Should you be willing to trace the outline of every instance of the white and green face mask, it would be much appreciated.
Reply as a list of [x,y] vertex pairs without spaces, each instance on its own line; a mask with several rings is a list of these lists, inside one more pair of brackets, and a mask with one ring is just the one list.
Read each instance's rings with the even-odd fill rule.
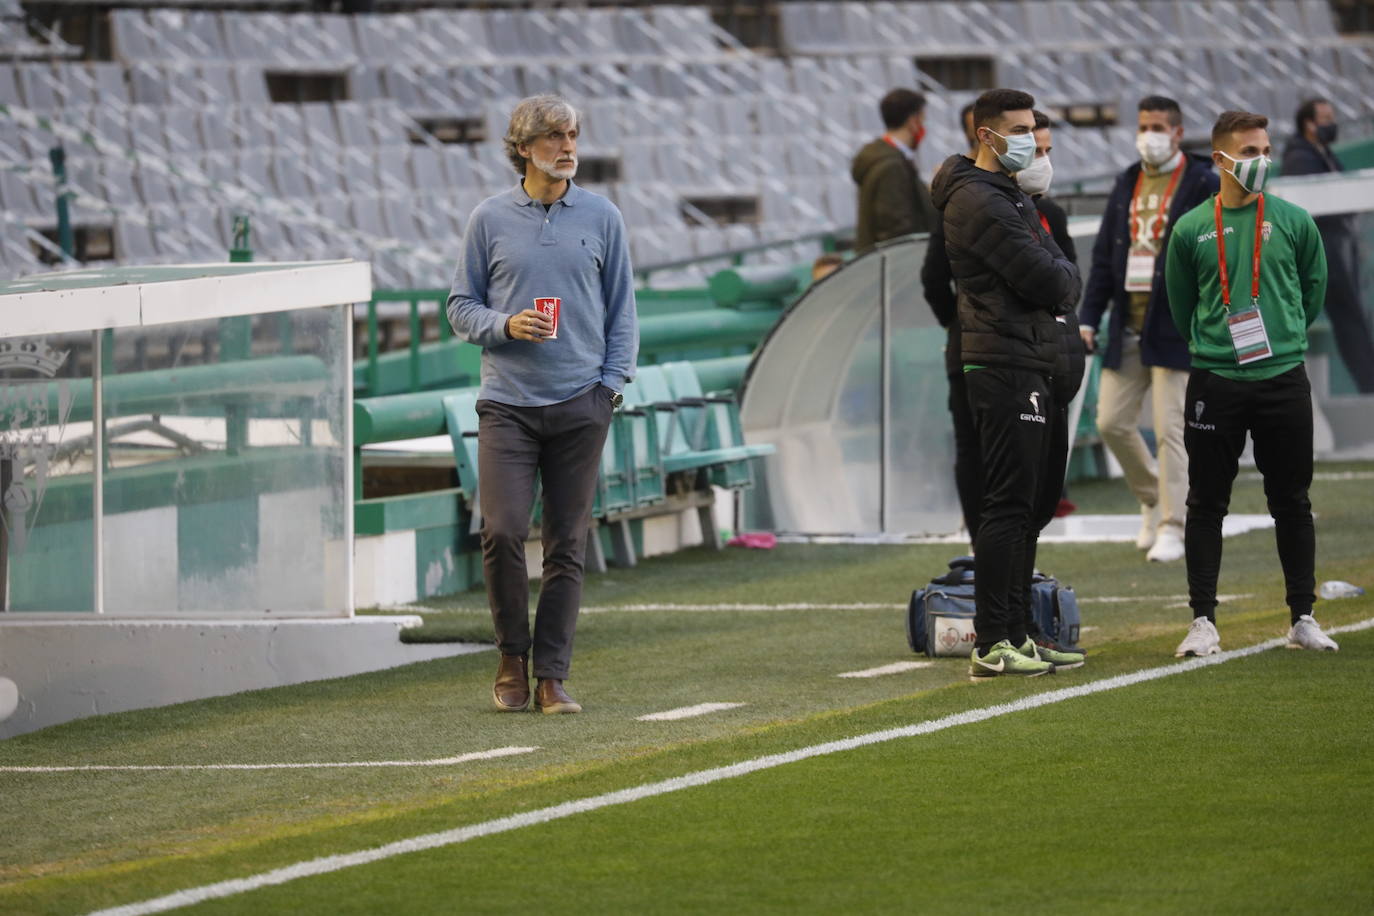
[[1262,155],[1246,159],[1237,159],[1218,149],[1219,154],[1231,161],[1232,166],[1229,172],[1241,187],[1248,193],[1257,193],[1262,192],[1266,183],[1271,160],[1267,157]]

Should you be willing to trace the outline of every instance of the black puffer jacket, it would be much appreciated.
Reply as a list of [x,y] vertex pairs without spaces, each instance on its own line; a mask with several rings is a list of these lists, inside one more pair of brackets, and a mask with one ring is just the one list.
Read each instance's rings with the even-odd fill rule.
[[1080,297],[1081,281],[1078,269],[1043,228],[1035,205],[1008,174],[983,170],[963,155],[954,155],[943,164],[933,190],[933,202],[943,213],[946,247],[957,289],[963,363],[1018,368],[1053,374],[1060,355],[1062,328],[1054,317],[1068,314]]

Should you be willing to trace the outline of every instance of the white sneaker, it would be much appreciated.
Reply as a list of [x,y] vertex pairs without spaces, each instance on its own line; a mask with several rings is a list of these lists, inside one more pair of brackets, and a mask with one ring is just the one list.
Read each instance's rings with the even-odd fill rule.
[[1289,630],[1287,648],[1292,649],[1307,649],[1321,651],[1338,651],[1339,647],[1337,643],[1325,634],[1311,614],[1303,615]]
[[1205,617],[1198,617],[1193,620],[1187,635],[1179,645],[1175,653],[1176,657],[1190,657],[1211,655],[1220,653],[1219,635],[1214,625]]
[[1141,550],[1149,550],[1155,543],[1160,520],[1160,513],[1158,504],[1148,506],[1141,504],[1141,524],[1136,543],[1137,548]]
[[1159,526],[1154,544],[1147,553],[1147,560],[1151,562],[1169,563],[1181,559],[1185,553],[1183,533],[1177,524],[1166,523]]

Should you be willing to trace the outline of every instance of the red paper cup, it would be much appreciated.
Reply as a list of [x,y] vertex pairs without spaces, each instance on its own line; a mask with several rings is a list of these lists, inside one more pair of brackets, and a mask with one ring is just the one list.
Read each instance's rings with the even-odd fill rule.
[[534,299],[535,309],[550,318],[552,322],[552,333],[545,339],[557,339],[561,298],[557,297],[538,297]]

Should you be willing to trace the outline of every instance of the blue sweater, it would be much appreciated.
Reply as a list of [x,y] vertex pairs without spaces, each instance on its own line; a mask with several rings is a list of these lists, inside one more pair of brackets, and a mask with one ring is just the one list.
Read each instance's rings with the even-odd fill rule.
[[[565,196],[547,208],[527,195],[521,184],[482,202],[470,217],[447,305],[447,316],[459,339],[482,347],[480,397],[513,406],[538,407],[567,401],[600,384],[619,392],[633,378],[639,343],[632,269],[621,212],[607,198],[570,184]],[[513,340],[505,335],[506,318],[534,306],[535,297],[561,297],[557,338],[537,342]]]

